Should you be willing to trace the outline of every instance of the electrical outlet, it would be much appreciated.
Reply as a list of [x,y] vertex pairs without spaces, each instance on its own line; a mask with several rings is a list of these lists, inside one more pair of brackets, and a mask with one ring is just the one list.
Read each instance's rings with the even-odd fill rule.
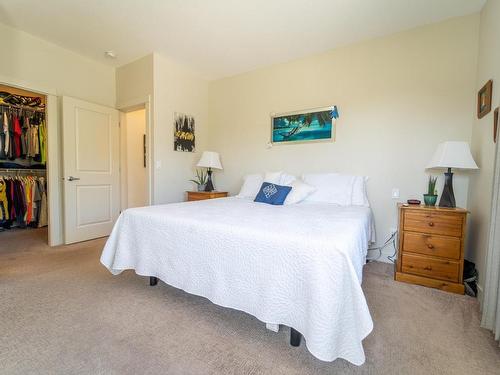
[[393,188],[392,191],[391,195],[392,199],[398,199],[400,196],[400,192],[399,188]]

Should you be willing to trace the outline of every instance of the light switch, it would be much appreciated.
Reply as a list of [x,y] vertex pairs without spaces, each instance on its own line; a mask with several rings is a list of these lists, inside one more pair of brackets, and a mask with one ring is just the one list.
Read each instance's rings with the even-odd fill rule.
[[162,164],[161,161],[162,160],[157,160],[155,163],[155,168],[157,169],[161,169]]
[[398,199],[400,196],[400,192],[399,188],[393,188],[392,191],[392,195],[391,193],[392,199]]

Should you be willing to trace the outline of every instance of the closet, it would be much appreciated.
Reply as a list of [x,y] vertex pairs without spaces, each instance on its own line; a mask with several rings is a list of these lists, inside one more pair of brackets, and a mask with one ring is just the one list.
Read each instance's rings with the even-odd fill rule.
[[47,142],[46,109],[47,98],[43,95],[9,86],[0,85],[0,231],[7,231],[13,228],[40,228],[48,225],[48,218],[47,175]]

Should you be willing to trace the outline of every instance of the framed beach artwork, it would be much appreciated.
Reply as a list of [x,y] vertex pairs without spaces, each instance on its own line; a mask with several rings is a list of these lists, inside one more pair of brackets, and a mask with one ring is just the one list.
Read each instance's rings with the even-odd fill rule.
[[191,152],[195,152],[195,120],[193,116],[191,116],[176,112],[174,115],[174,151]]
[[321,108],[276,114],[271,115],[271,140],[272,144],[284,144],[325,141],[335,141],[335,120],[340,116],[336,106]]

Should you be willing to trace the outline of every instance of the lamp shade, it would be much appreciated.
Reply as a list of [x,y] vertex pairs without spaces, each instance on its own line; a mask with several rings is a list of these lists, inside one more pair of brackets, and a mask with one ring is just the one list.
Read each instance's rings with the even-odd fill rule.
[[479,169],[473,158],[468,143],[466,142],[452,141],[448,141],[439,144],[438,147],[431,160],[428,164],[426,168],[447,168],[470,169]]
[[216,152],[208,151],[204,151],[197,165],[199,167],[211,168],[218,169],[223,169],[222,164],[221,165],[219,154]]

